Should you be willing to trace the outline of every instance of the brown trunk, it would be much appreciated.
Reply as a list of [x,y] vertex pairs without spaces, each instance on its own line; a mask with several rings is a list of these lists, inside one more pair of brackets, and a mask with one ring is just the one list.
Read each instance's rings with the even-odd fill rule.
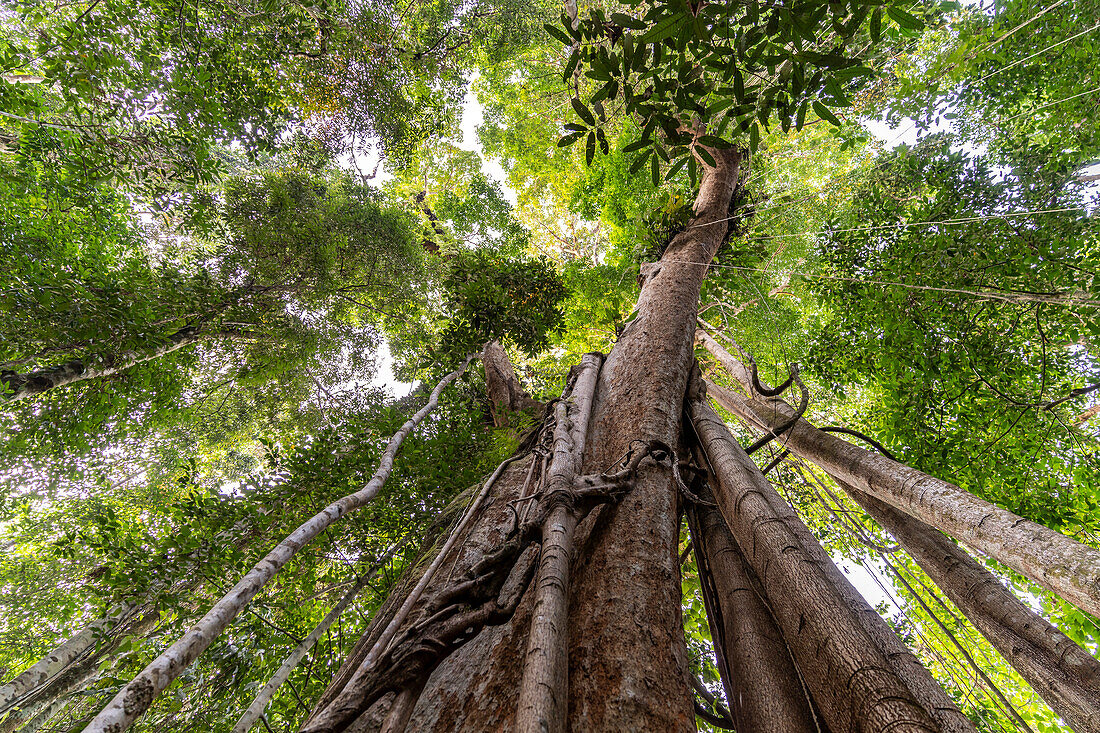
[[[577,553],[570,590],[568,728],[574,730],[635,730],[692,731],[694,727],[681,618],[678,557],[678,499],[668,467],[642,463],[629,494],[618,504],[597,509],[576,528]],[[601,371],[582,473],[597,475],[614,468],[633,444],[653,440],[676,446],[684,393],[691,364],[695,314],[706,266],[724,239],[730,202],[738,181],[739,155],[731,151],[713,151],[719,167],[705,171],[693,224],[673,240],[660,264],[648,266],[635,320],[627,328]],[[507,623],[489,626],[451,654],[435,669],[421,694],[408,725],[410,731],[511,730],[517,706],[517,672],[523,668],[534,593],[528,592]],[[514,517],[506,502],[519,497],[529,465],[511,468],[457,553],[453,579],[506,538]]]
[[490,410],[494,425],[498,427],[505,427],[510,424],[512,415],[517,412],[528,412],[534,414],[541,413],[542,405],[527,394],[519,383],[510,360],[499,342],[493,341],[486,345],[481,356],[485,372],[487,394],[490,401]]
[[853,604],[858,595],[802,523],[731,436],[718,416],[701,397],[691,403],[693,422],[718,483],[714,488],[717,502],[748,563],[767,590],[776,621],[809,688],[831,730],[844,731],[974,731],[971,725],[910,653],[899,652],[900,642],[886,647],[885,642],[893,634],[877,614],[872,619],[863,607]]
[[[570,721],[572,730],[635,730],[688,731],[695,729],[682,628],[678,554],[679,525],[678,496],[668,468],[645,463],[630,494],[618,505],[603,509],[597,523],[578,528],[579,561],[571,594]],[[711,151],[719,165],[703,174],[692,223],[672,240],[660,262],[643,268],[644,281],[637,305],[638,316],[625,329],[601,372],[584,473],[600,473],[619,460],[634,440],[657,439],[670,446],[678,445],[683,400],[693,359],[693,333],[699,295],[706,268],[726,236],[728,213],[740,176],[740,157],[735,151]]]
[[998,579],[945,536],[926,524],[842,482],[841,486],[905,549],[945,594],[1031,686],[1076,733],[1100,733],[1100,663],[1006,589]]
[[[994,505],[950,483],[861,448],[816,428],[801,418],[782,438],[783,445],[794,453],[822,467],[828,474],[950,535],[984,555],[996,559],[1094,616],[1100,616],[1100,550],[1084,545],[1064,535]],[[721,387],[708,385],[711,396],[724,408],[749,423],[765,430],[775,429],[795,414],[794,408],[779,398],[745,399]],[[751,395],[751,385],[742,381],[747,369],[720,347],[715,354]],[[714,354],[713,340],[703,342]]]
[[[691,504],[687,511],[692,540],[701,577],[709,576],[709,582],[704,582],[704,597],[723,676],[729,708],[737,733],[819,733],[805,688],[765,599],[766,595],[717,509],[701,504]],[[710,492],[704,488],[696,493],[703,502],[712,500]]]

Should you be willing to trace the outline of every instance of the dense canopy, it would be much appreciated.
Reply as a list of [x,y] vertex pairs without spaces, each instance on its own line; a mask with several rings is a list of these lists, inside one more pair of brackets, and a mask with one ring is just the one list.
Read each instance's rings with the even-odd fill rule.
[[[827,730],[885,730],[910,713],[882,712],[804,657],[817,624],[851,613],[856,635],[932,674],[896,672],[915,709],[907,730],[1100,730],[1100,301],[1100,2],[833,0],[458,2],[4,1],[0,48],[0,731],[282,731],[508,729],[591,730],[768,730],[746,700],[761,698]],[[799,681],[761,694],[751,663]],[[771,541],[797,548],[818,573],[767,555]],[[1022,627],[1046,629],[1062,656],[1012,636]],[[830,464],[828,437],[869,450]],[[806,611],[784,590],[823,584]],[[539,624],[557,608],[565,637]],[[560,701],[540,703],[536,679]],[[765,536],[777,522],[795,539]]]

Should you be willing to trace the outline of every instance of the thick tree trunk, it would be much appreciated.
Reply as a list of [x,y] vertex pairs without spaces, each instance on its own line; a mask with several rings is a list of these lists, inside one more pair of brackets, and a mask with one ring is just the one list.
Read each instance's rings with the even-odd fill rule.
[[[717,509],[702,504],[690,504],[687,511],[693,546],[702,579],[706,576],[704,597],[723,676],[729,708],[737,733],[820,733],[807,691],[792,660],[789,650],[766,602],[766,593],[745,560],[737,544]],[[704,502],[713,500],[710,491],[702,490],[697,494]]]
[[[687,731],[695,728],[682,627],[678,553],[679,511],[677,491],[668,468],[644,463],[633,488],[621,503],[599,510],[603,516],[585,521],[578,529],[579,559],[571,592],[570,723],[572,730],[638,730]],[[678,446],[684,395],[693,361],[693,332],[700,290],[708,265],[727,235],[729,212],[741,171],[739,153],[728,150],[713,150],[717,168],[704,168],[692,223],[671,241],[660,262],[644,267],[636,319],[628,324],[601,371],[583,472],[600,473],[617,462],[635,440],[659,440],[670,446]]]
[[1100,733],[1100,661],[1090,655],[1005,588],[999,580],[952,541],[928,525],[842,482],[841,486],[905,549],[945,594],[1031,686],[1077,733]]
[[526,412],[537,414],[541,411],[542,405],[527,394],[519,383],[510,360],[499,342],[493,341],[486,345],[481,356],[485,372],[487,395],[490,401],[490,410],[494,425],[499,428],[509,426],[513,413]]
[[[996,559],[1089,613],[1100,617],[1100,552],[1046,527],[1022,518],[975,496],[950,483],[861,448],[815,428],[802,419],[784,437],[783,444],[794,453],[820,466],[832,476],[945,532],[986,556]],[[745,400],[716,386],[714,395],[719,404],[765,430],[774,427],[795,414],[793,408],[781,401]]]
[[[569,592],[569,649],[568,728],[572,730],[634,730],[691,731],[694,727],[681,618],[678,556],[678,497],[668,468],[643,462],[625,500],[594,511],[576,527],[576,551]],[[720,165],[705,172],[693,224],[672,241],[661,263],[647,266],[636,319],[628,326],[600,373],[582,473],[596,475],[613,470],[636,441],[656,440],[676,446],[683,398],[691,365],[695,312],[706,266],[726,236],[729,205],[738,180],[739,156],[731,151],[713,151]],[[518,697],[517,670],[523,669],[534,594],[528,591],[507,623],[487,627],[443,660],[430,676],[408,722],[409,731],[510,730],[514,725]],[[507,538],[516,516],[507,503],[520,498],[531,463],[507,471],[478,520],[446,565],[454,579]]]
[[[898,651],[901,643],[886,645],[893,633],[876,613],[872,619],[854,600],[858,595],[786,502],[782,500],[702,397],[690,403],[693,422],[718,483],[713,489],[721,512],[754,572],[766,588],[776,620],[813,697],[832,731],[974,731],[973,727],[911,654]],[[869,623],[881,627],[877,632],[868,627]]]
[[[1100,617],[1100,551],[994,505],[950,483],[861,448],[818,429],[802,418],[782,438],[783,445],[794,453],[822,467],[828,474],[950,535],[984,555],[996,559],[1088,613]],[[723,408],[763,430],[773,430],[794,415],[794,409],[781,399],[745,399],[721,387],[708,385],[709,393]],[[743,365],[711,340],[703,342],[739,382],[747,372]],[[742,383],[751,394],[751,384]]]
[[170,335],[164,343],[150,349],[126,351],[104,364],[96,364],[90,359],[73,360],[54,367],[23,373],[6,372],[0,375],[0,385],[5,382],[9,391],[5,394],[0,394],[0,400],[15,401],[37,395],[55,389],[76,383],[116,374],[137,364],[152,360],[185,347],[211,334],[204,334],[196,327],[185,327]]

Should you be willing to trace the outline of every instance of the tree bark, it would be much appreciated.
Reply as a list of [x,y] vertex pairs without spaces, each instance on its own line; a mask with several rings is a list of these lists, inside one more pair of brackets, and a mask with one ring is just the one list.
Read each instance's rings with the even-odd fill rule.
[[[818,430],[801,418],[783,438],[784,445],[794,453],[820,466],[833,477],[955,537],[977,551],[1001,562],[1092,615],[1100,615],[1100,552],[1046,527],[1019,517],[949,483],[851,444],[830,434]],[[794,409],[780,400],[745,400],[715,385],[713,394],[718,404],[767,431],[794,415]]]
[[[577,551],[570,587],[568,729],[694,731],[680,609],[678,496],[667,467],[643,464],[625,500],[593,511],[576,529]],[[615,468],[633,442],[653,439],[675,446],[692,354],[695,311],[706,266],[725,238],[729,206],[738,180],[740,157],[734,151],[712,151],[719,165],[705,171],[693,224],[671,243],[661,263],[647,266],[636,320],[627,327],[600,374],[582,473],[596,475]],[[534,594],[528,591],[507,623],[487,627],[445,659],[433,671],[409,720],[410,731],[507,730],[514,726],[518,694],[516,672],[523,664]],[[506,503],[518,499],[531,463],[505,473],[479,518],[447,564],[455,578],[506,538],[515,516]]]
[[[690,404],[693,422],[718,483],[714,490],[721,512],[754,572],[767,590],[775,618],[812,695],[832,731],[974,731],[972,726],[912,655],[895,651],[902,645],[884,646],[883,639],[894,634],[876,613],[873,619],[851,601],[858,595],[788,505],[779,496],[726,429],[720,418],[701,396]],[[867,627],[872,622],[881,627],[877,634]]]
[[490,411],[495,427],[505,427],[510,424],[512,415],[517,412],[530,412],[538,415],[543,406],[524,391],[517,378],[512,363],[498,341],[492,341],[486,345],[481,356],[485,372],[486,390],[490,403]]
[[34,720],[39,727],[62,709],[74,693],[84,689],[99,676],[101,663],[116,651],[126,637],[144,638],[154,629],[160,617],[156,610],[151,609],[139,614],[131,614],[129,619],[124,621],[109,632],[110,636],[93,651],[89,646],[83,654],[70,659],[66,666],[55,671],[53,675],[16,699],[5,712],[14,707],[0,724],[0,733],[12,733],[17,730],[25,730]]
[[472,355],[459,368],[442,379],[433,391],[427,404],[404,424],[391,439],[381,458],[379,467],[365,487],[334,502],[295,530],[260,561],[193,627],[147,666],[116,695],[85,729],[85,733],[120,733],[128,728],[136,718],[146,710],[157,695],[161,692],[203,652],[264,586],[300,549],[341,517],[366,505],[377,495],[392,471],[394,458],[405,437],[436,407],[442,390],[460,376],[472,360]]
[[[678,493],[668,468],[644,463],[630,493],[619,504],[605,507],[578,527],[577,544],[579,555],[571,591],[569,722],[572,730],[633,730],[690,731],[695,728],[682,627],[680,577],[678,557],[679,523]],[[709,263],[727,236],[729,212],[741,173],[741,155],[735,150],[710,150],[718,167],[705,166],[691,223],[671,241],[660,262],[644,266],[636,318],[627,325],[601,370],[583,473],[598,474],[618,462],[633,441],[657,439],[672,447],[679,443],[683,399],[694,360],[692,342],[701,285]]]
[[553,454],[548,472],[547,499],[553,507],[543,524],[540,565],[534,591],[534,609],[528,637],[517,707],[516,730],[522,733],[563,733],[567,721],[568,699],[568,607],[571,569],[574,553],[574,536],[578,519],[571,500],[584,452],[596,383],[602,358],[598,353],[583,356],[570,396],[554,405],[557,418],[554,434]]
[[844,483],[839,483],[868,514],[887,530],[994,647],[1076,733],[1100,733],[1100,661],[1089,654],[1015,596],[992,574],[949,539],[928,525]]
[[[861,448],[819,430],[802,418],[781,439],[786,449],[822,467],[828,474],[950,535],[984,555],[996,559],[1088,613],[1100,617],[1100,551],[994,505],[950,483]],[[708,392],[725,409],[763,430],[773,430],[795,414],[794,409],[781,399],[745,399],[721,387],[708,384]],[[747,369],[723,349],[716,356],[739,382]],[[712,340],[703,342],[713,354]],[[751,395],[752,386],[742,382]]]
[[199,328],[189,326],[181,329],[170,335],[166,342],[150,349],[125,351],[105,364],[95,365],[87,359],[72,360],[57,366],[25,373],[8,372],[0,374],[0,383],[6,383],[8,392],[0,395],[0,400],[13,402],[76,383],[116,374],[137,364],[155,359],[190,345],[207,336],[216,335],[202,333]]
[[58,646],[36,663],[0,688],[0,714],[6,711],[21,697],[28,694],[44,684],[94,647],[99,639],[109,632],[135,608],[137,604],[127,603],[116,607],[105,616],[95,620]]
[[[692,541],[702,581],[705,572],[710,582],[704,584],[704,595],[716,650],[721,656],[723,680],[736,733],[820,733],[807,693],[787,646],[766,602],[766,593],[748,565],[740,549],[717,509],[701,504],[689,504],[687,511]],[[705,502],[713,500],[709,490],[700,490],[697,495]],[[713,596],[706,589],[712,586]]]

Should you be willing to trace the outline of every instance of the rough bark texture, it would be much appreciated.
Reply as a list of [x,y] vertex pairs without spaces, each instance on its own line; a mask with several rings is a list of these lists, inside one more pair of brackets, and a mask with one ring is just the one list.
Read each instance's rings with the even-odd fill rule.
[[[571,593],[570,722],[572,730],[638,730],[685,731],[695,729],[680,610],[678,496],[668,468],[647,463],[642,468],[632,491],[621,503],[598,511],[603,515],[584,521],[578,529],[579,560]],[[740,156],[733,150],[712,151],[718,168],[705,168],[691,224],[671,241],[660,262],[643,268],[643,284],[637,305],[638,317],[627,326],[601,371],[584,473],[599,473],[620,459],[634,439],[657,439],[673,447],[678,444],[683,398],[693,360],[692,343],[700,289],[707,266],[726,236],[730,206],[740,178]]]
[[75,383],[115,374],[140,363],[155,359],[194,343],[206,335],[194,327],[186,327],[170,335],[165,343],[148,350],[123,352],[106,364],[93,366],[87,359],[69,361],[55,367],[24,373],[7,372],[0,375],[0,384],[5,383],[10,391],[6,394],[0,393],[0,400],[14,401],[26,398]]
[[1005,588],[999,580],[952,541],[928,525],[842,482],[841,486],[880,524],[885,528],[925,571],[931,579],[1031,686],[1077,733],[1100,733],[1100,661],[1090,655]]
[[499,342],[494,341],[487,344],[481,356],[485,372],[486,384],[486,391],[490,401],[490,411],[495,427],[505,427],[509,425],[513,414],[519,412],[526,412],[537,414],[541,411],[542,405],[527,394],[519,383],[510,360]]
[[155,697],[161,692],[202,653],[276,573],[304,546],[341,517],[366,505],[377,495],[392,471],[394,458],[404,439],[437,405],[441,391],[462,374],[472,357],[457,370],[444,377],[433,391],[427,405],[406,421],[389,442],[375,473],[364,488],[334,502],[295,530],[260,561],[194,626],[147,666],[110,701],[85,729],[86,733],[122,733],[149,707]]
[[933,681],[931,689],[921,678],[908,678],[916,670],[882,646],[882,635],[873,633],[866,626],[876,620],[888,634],[893,634],[880,618],[870,619],[852,602],[858,595],[791,509],[775,491],[729,433],[723,422],[702,398],[691,403],[693,421],[718,482],[714,489],[721,512],[754,572],[767,590],[775,618],[812,695],[832,731],[973,731],[973,727]]
[[[783,438],[783,444],[794,453],[820,466],[832,476],[956,538],[982,554],[1000,561],[1085,611],[1100,617],[1100,552],[1046,527],[1022,518],[973,495],[955,485],[856,446],[830,434],[818,430],[803,418]],[[794,414],[794,409],[781,400],[744,399],[715,385],[712,394],[718,403],[735,414],[764,429],[780,424]]]
[[543,526],[539,572],[535,583],[532,622],[529,632],[517,707],[516,730],[526,733],[560,733],[565,730],[568,706],[568,608],[571,566],[573,562],[574,538],[578,517],[571,500],[584,453],[596,382],[602,360],[600,354],[588,354],[583,357],[570,396],[555,405],[556,420],[552,459],[548,470],[547,499],[553,507]]
[[[721,651],[724,683],[736,733],[820,733],[807,694],[786,644],[765,600],[766,594],[744,559],[741,551],[717,509],[701,504],[694,504],[687,508],[692,541],[701,575],[706,569],[713,587],[714,599],[704,594],[716,649]],[[701,490],[697,493],[703,501],[712,500],[710,492]]]

